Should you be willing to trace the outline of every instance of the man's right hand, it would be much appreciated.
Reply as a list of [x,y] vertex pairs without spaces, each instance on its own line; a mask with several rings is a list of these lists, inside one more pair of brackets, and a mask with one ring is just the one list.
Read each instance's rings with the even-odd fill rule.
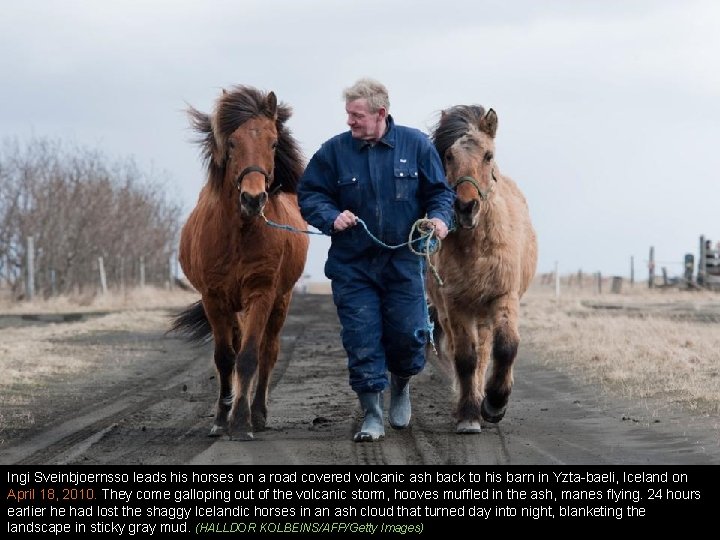
[[345,210],[337,216],[334,222],[333,226],[335,231],[342,231],[353,226],[357,225],[357,218],[350,210]]

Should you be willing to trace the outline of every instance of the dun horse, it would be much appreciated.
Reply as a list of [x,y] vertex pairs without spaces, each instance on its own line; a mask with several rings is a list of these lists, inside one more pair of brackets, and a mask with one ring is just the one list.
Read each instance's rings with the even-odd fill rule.
[[[459,105],[444,111],[432,135],[434,143],[443,161],[447,178],[456,191],[454,227],[431,260],[443,282],[441,287],[432,276],[428,277],[428,295],[439,324],[436,328],[439,357],[454,367],[456,389],[458,393],[455,412],[457,433],[480,433],[482,419],[492,423],[499,422],[504,416],[513,384],[513,367],[520,340],[518,328],[519,302],[535,274],[537,259],[537,241],[525,198],[513,180],[501,173],[494,159],[497,116],[494,110],[485,111],[483,107]],[[491,374],[485,374],[492,358]]]
[[285,124],[292,110],[277,100],[274,92],[264,93],[248,86],[237,86],[219,96],[212,116],[190,107],[188,111],[193,127],[197,131],[207,172],[207,181],[200,193],[198,201],[181,232],[179,258],[184,274],[201,295],[201,299],[174,318],[172,329],[184,333],[192,341],[214,340],[214,360],[219,382],[219,393],[214,423],[209,435],[218,436],[226,432],[232,438],[251,440],[254,432],[265,430],[269,382],[279,351],[280,333],[285,321],[294,287],[304,268],[309,242],[307,236],[270,227],[263,218],[303,230],[308,228],[299,211],[295,189],[305,167],[298,146]]

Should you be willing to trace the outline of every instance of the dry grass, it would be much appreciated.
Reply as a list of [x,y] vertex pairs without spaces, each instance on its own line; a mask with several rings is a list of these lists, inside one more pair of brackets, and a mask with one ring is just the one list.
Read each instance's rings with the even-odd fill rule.
[[130,288],[123,292],[109,292],[105,295],[97,294],[91,294],[76,296],[60,296],[45,300],[41,298],[37,298],[31,301],[15,302],[10,300],[7,291],[0,290],[0,314],[55,313],[69,313],[93,311],[109,311],[142,309],[164,307],[179,307],[195,301],[199,298],[198,294],[177,289],[163,289],[148,286],[141,288]]
[[546,365],[569,371],[584,382],[602,387],[604,391],[633,400],[649,400],[657,407],[678,405],[696,413],[712,415],[720,413],[720,333],[717,328],[720,317],[720,294],[700,291],[681,291],[673,289],[652,289],[639,285],[621,294],[595,293],[588,289],[582,290],[564,289],[558,299],[554,287],[536,285],[522,298],[521,333],[523,345],[537,355]]
[[143,332],[149,328],[161,328],[168,325],[167,312],[153,309],[130,309],[73,323],[53,323],[36,326],[26,326],[3,328],[0,343],[0,370],[3,374],[3,381],[0,386],[31,382],[34,378],[80,372],[87,364],[81,357],[65,354],[65,349],[57,347],[56,342],[71,337],[77,337],[97,332],[112,331]]
[[[92,297],[60,297],[49,301],[17,302],[13,303],[0,301],[0,314],[13,316],[86,312],[109,312],[105,316],[89,317],[77,322],[62,322],[34,325],[0,325],[2,336],[0,343],[0,408],[7,414],[19,414],[28,415],[24,422],[32,424],[33,420],[30,406],[33,400],[48,392],[48,388],[57,380],[69,378],[86,371],[92,374],[96,368],[97,352],[92,350],[92,346],[83,346],[81,350],[59,345],[57,341],[103,331],[143,331],[149,328],[160,328],[168,326],[167,311],[159,308],[178,308],[186,306],[199,298],[197,294],[177,290],[171,291],[148,287],[142,289],[130,290],[123,294],[110,294]],[[0,412],[0,434],[11,421]],[[112,372],[113,357],[105,358],[105,370]]]

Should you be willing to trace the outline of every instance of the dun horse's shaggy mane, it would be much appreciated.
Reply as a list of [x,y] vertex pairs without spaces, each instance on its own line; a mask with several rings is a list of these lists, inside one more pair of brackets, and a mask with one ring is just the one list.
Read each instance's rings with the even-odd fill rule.
[[445,152],[454,144],[456,140],[463,136],[473,127],[478,128],[483,117],[486,111],[482,106],[476,105],[458,105],[444,111],[440,119],[432,131],[433,135],[433,142],[441,158],[445,157]]

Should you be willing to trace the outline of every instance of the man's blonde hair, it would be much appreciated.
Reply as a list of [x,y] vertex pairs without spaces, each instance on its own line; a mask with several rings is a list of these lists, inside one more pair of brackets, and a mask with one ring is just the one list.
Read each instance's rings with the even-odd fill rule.
[[343,97],[347,103],[363,98],[367,100],[368,106],[371,112],[377,112],[380,108],[384,108],[389,112],[390,103],[387,88],[380,82],[371,78],[361,78],[352,85],[343,91]]

